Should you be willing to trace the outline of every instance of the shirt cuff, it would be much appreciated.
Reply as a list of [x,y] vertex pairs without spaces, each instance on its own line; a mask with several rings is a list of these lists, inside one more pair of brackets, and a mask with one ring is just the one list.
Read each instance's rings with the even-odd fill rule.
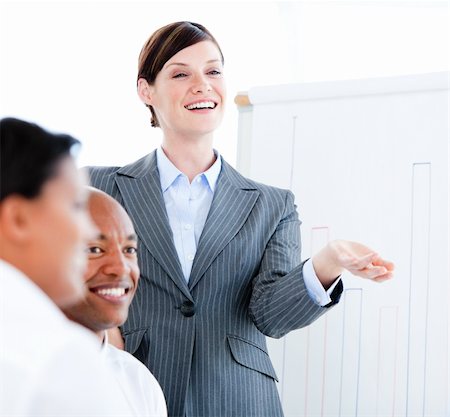
[[303,277],[308,294],[317,305],[324,306],[328,305],[332,301],[331,294],[334,289],[341,279],[337,278],[327,291],[325,290],[317,276],[313,266],[312,259],[308,259],[303,266]]

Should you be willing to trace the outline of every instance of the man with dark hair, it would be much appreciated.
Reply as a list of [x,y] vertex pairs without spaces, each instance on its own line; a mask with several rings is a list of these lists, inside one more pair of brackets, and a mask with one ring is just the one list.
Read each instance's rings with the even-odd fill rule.
[[94,230],[85,208],[86,195],[85,182],[77,170],[71,151],[79,142],[70,136],[52,134],[33,124],[16,119],[0,119],[0,309],[0,332],[2,339],[0,345],[0,416],[132,416],[125,398],[102,362],[97,343],[91,333],[71,322],[62,314],[58,307],[66,307],[78,301],[84,295],[83,276],[86,262],[85,247]]
[[167,410],[164,395],[157,381],[144,364],[128,353],[113,346],[108,343],[107,330],[123,324],[127,318],[129,306],[136,292],[140,273],[137,258],[137,238],[132,222],[123,207],[115,200],[105,193],[94,188],[90,188],[88,207],[91,217],[98,230],[97,234],[87,244],[88,264],[84,277],[86,290],[84,298],[73,306],[64,309],[65,314],[71,319],[88,328],[96,334],[102,343],[102,352],[106,365],[110,367],[123,391],[138,416],[149,417],[167,417]]

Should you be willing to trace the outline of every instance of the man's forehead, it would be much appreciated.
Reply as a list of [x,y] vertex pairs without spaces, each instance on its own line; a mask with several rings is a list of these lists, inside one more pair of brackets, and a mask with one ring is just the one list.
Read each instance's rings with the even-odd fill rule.
[[89,211],[94,223],[97,223],[100,229],[101,233],[108,235],[111,232],[115,231],[127,234],[131,234],[134,233],[133,223],[123,207],[113,198],[100,190],[95,190],[90,192],[88,201]]

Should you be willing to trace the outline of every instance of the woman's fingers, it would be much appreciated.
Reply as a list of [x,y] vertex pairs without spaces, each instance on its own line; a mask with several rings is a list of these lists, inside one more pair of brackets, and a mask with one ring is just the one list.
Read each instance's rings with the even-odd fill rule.
[[384,266],[375,266],[371,264],[363,269],[359,270],[349,270],[352,274],[368,279],[373,280],[377,282],[381,282],[390,279],[393,275],[391,271]]
[[393,271],[395,267],[394,263],[390,261],[385,260],[378,256],[372,261],[373,266],[374,265],[379,266],[384,266],[389,271]]
[[359,255],[349,252],[345,253],[341,253],[338,258],[340,261],[342,266],[347,269],[353,269],[358,270],[362,269],[371,263],[373,258],[379,255],[370,252],[362,256],[357,256]]
[[333,241],[331,247],[334,254],[335,263],[342,268],[347,270],[354,275],[364,278],[373,280],[377,282],[381,282],[389,279],[393,277],[394,263],[384,259],[377,253],[371,249],[357,242],[345,241]]
[[390,272],[387,273],[381,276],[379,276],[373,279],[373,281],[378,282],[380,283],[390,279],[393,277],[393,274]]

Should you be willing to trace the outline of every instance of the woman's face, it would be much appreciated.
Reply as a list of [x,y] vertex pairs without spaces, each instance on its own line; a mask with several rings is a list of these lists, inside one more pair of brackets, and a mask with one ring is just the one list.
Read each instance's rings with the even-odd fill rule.
[[39,196],[26,202],[30,219],[30,236],[28,249],[28,261],[31,267],[36,282],[53,301],[61,307],[71,304],[79,300],[84,295],[83,276],[87,262],[85,250],[86,244],[96,230],[91,221],[86,208],[86,177],[78,171],[72,158],[68,157],[59,162],[58,174],[44,185]]
[[165,134],[181,134],[185,136],[196,137],[212,133],[219,125],[223,117],[226,92],[221,55],[215,44],[210,41],[202,41],[180,51],[167,61],[162,69],[158,74],[153,85],[148,86],[148,93],[145,102],[152,105],[157,115],[159,123]]

